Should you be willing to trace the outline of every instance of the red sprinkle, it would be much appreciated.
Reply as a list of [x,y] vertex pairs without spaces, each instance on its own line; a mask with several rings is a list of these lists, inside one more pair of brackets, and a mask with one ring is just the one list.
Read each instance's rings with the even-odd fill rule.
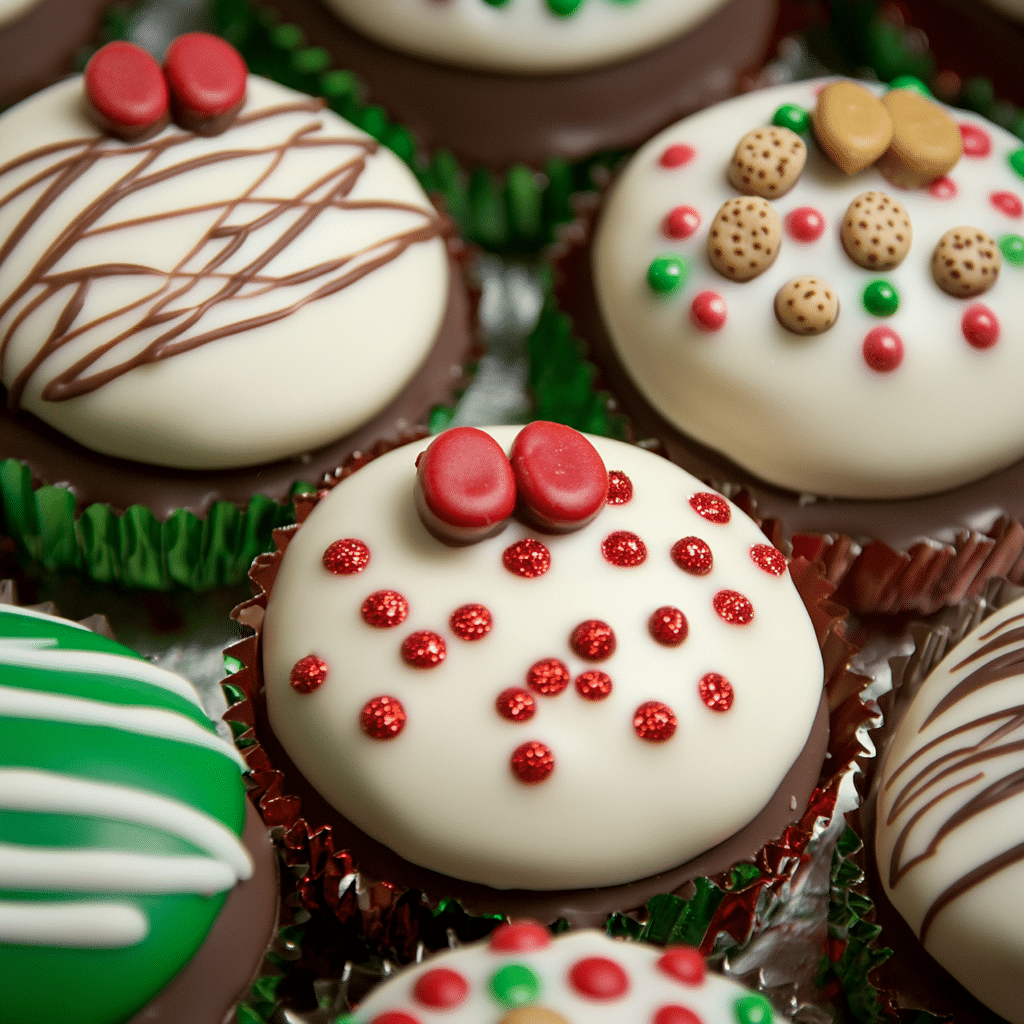
[[1016,194],[1008,191],[998,191],[992,193],[990,197],[991,204],[998,210],[1007,216],[1014,218],[1020,218],[1024,212],[1024,204]]
[[421,1024],[420,1019],[409,1014],[403,1011],[393,1010],[389,1010],[377,1015],[368,1024]]
[[665,216],[662,226],[663,233],[669,238],[678,239],[684,239],[688,238],[697,231],[701,223],[701,218],[699,213],[693,206],[681,205],[676,207]]
[[755,564],[766,573],[775,576],[782,576],[786,571],[787,565],[785,557],[778,549],[771,545],[763,544],[754,544],[750,550],[750,557]]
[[690,1009],[679,1005],[669,1004],[657,1009],[651,1018],[651,1024],[704,1024],[703,1019]]
[[413,989],[413,996],[417,1002],[432,1009],[443,1010],[454,1009],[464,1001],[469,991],[469,984],[463,976],[450,968],[438,967],[427,971],[417,981]]
[[128,141],[141,138],[166,124],[169,110],[169,97],[166,81],[158,64],[146,51],[134,44],[124,41],[116,41],[103,46],[88,62],[84,75],[84,89],[89,108],[94,114],[99,127]]
[[360,725],[363,732],[372,739],[387,740],[397,737],[405,726],[407,715],[400,701],[387,695],[382,695],[367,702],[360,715]]
[[960,122],[959,127],[963,144],[963,155],[973,157],[987,157],[991,151],[991,142],[988,133],[976,125],[965,122]]
[[669,169],[675,169],[683,166],[690,162],[696,155],[696,151],[692,146],[685,144],[673,144],[665,149],[660,156],[660,163],[662,167]]
[[408,603],[404,596],[393,590],[381,590],[373,593],[364,601],[361,607],[361,616],[367,624],[376,628],[389,628],[397,626],[404,622],[408,614]]
[[554,770],[555,764],[554,756],[549,747],[539,741],[529,741],[516,748],[511,757],[511,769],[516,778],[524,784],[537,784],[546,780]]
[[986,349],[991,347],[997,342],[1000,332],[1000,325],[996,314],[983,304],[973,304],[965,310],[961,321],[964,337],[971,346],[977,349]]
[[804,206],[793,210],[785,217],[785,226],[790,237],[796,242],[808,244],[818,240],[824,232],[826,224],[823,216],[816,208]]
[[699,680],[698,688],[701,699],[710,710],[718,712],[727,712],[733,704],[734,692],[732,685],[725,677],[717,673],[708,673]]
[[492,616],[488,609],[482,604],[474,603],[461,606],[452,613],[449,622],[450,627],[455,635],[461,639],[470,642],[479,640],[485,637],[492,629]]
[[602,554],[606,561],[613,565],[624,568],[640,566],[647,558],[647,548],[639,536],[629,531],[615,531],[602,541]]
[[586,700],[597,701],[605,699],[611,692],[613,684],[611,678],[605,673],[598,670],[589,670],[577,676],[574,686],[578,694]]
[[402,642],[401,651],[403,659],[412,667],[423,669],[428,669],[436,667],[446,659],[446,647],[444,639],[436,633],[428,630],[422,630],[413,633]]
[[956,198],[958,192],[957,187],[953,180],[944,176],[934,181],[929,187],[928,192],[934,198],[941,200],[950,200]]
[[633,485],[628,476],[622,471],[614,470],[608,472],[608,489],[606,499],[608,505],[618,506],[628,504],[633,496]]
[[185,128],[202,132],[215,118],[224,121],[212,127],[222,132],[231,121],[226,116],[240,109],[245,97],[248,73],[245,62],[237,50],[222,38],[201,31],[178,36],[168,48],[163,68],[171,93],[176,121]]
[[496,710],[501,717],[511,722],[524,722],[530,720],[536,712],[536,704],[534,698],[527,691],[517,687],[509,687],[501,692],[496,699]]
[[581,959],[570,967],[568,973],[568,980],[572,988],[585,997],[604,1001],[618,999],[625,995],[629,988],[629,979],[624,969],[616,962],[606,957],[594,956]]
[[558,659],[550,658],[536,662],[528,671],[526,677],[526,684],[534,691],[545,696],[555,696],[564,691],[570,682],[571,677],[568,667]]
[[501,925],[492,932],[489,941],[489,948],[495,952],[531,952],[546,948],[551,942],[551,935],[543,925],[533,921],[523,921],[516,923],[506,923]]
[[754,618],[754,610],[750,601],[742,594],[733,590],[722,590],[715,594],[713,601],[713,606],[718,615],[727,623],[735,625],[746,625]]
[[898,334],[889,327],[878,327],[871,330],[867,335],[863,344],[863,354],[865,361],[872,370],[881,373],[890,372],[898,368],[903,359],[904,351],[902,340]]
[[690,497],[689,504],[698,514],[709,521],[718,525],[725,525],[731,521],[731,512],[728,502],[720,495],[710,492],[698,492]]
[[671,556],[674,563],[681,569],[691,575],[698,576],[708,575],[713,567],[713,556],[710,546],[700,538],[694,536],[690,536],[677,541],[671,549]]
[[570,637],[570,648],[583,660],[596,662],[605,660],[613,654],[616,648],[616,638],[611,626],[601,620],[587,620],[576,626]]
[[322,561],[325,568],[334,575],[352,575],[363,571],[370,562],[370,551],[366,544],[357,539],[348,538],[335,541],[325,550]]
[[289,678],[290,684],[295,691],[302,694],[308,694],[314,692],[327,680],[328,668],[326,661],[315,655],[309,655],[299,660],[292,668]]
[[727,318],[727,308],[724,298],[719,294],[710,290],[700,292],[696,295],[691,305],[690,314],[692,324],[699,330],[709,333],[716,332],[724,326]]
[[663,742],[672,738],[677,728],[677,719],[670,706],[658,701],[648,701],[638,707],[633,718],[633,728],[640,739],[650,742]]
[[513,574],[527,579],[533,579],[541,576],[549,571],[551,563],[550,553],[544,544],[532,538],[526,538],[510,546],[503,552],[502,559],[504,567]]
[[668,949],[657,962],[657,967],[664,973],[686,985],[695,986],[701,985],[705,979],[706,969],[705,961],[697,949],[689,946],[681,946]]
[[672,606],[664,606],[657,609],[650,617],[648,626],[650,634],[656,642],[665,646],[673,647],[678,646],[684,642],[688,635],[688,622],[682,611]]

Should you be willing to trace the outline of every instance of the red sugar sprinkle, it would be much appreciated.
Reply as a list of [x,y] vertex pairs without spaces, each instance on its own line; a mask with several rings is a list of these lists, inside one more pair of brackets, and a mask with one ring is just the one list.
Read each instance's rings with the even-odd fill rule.
[[704,1024],[703,1019],[690,1009],[679,1005],[669,1004],[657,1009],[651,1019],[652,1024]]
[[731,519],[731,512],[728,502],[720,495],[710,492],[698,492],[690,497],[689,504],[697,513],[707,520],[718,525],[723,525],[729,523]]
[[536,692],[546,696],[555,696],[564,691],[568,685],[571,677],[568,667],[558,659],[550,658],[536,662],[528,671],[526,677],[526,682],[529,687]]
[[998,210],[1007,216],[1014,218],[1020,218],[1024,212],[1024,204],[1016,194],[1008,191],[998,191],[992,193],[990,197],[991,204]]
[[574,686],[578,694],[586,700],[597,701],[605,699],[612,691],[612,679],[605,673],[598,670],[589,670],[577,676]]
[[788,233],[793,240],[800,243],[809,244],[819,239],[824,232],[826,224],[823,216],[816,208],[804,206],[793,210],[785,218],[785,226]]
[[742,594],[733,590],[722,590],[715,594],[713,601],[713,606],[718,615],[727,623],[735,625],[746,625],[754,618],[754,610],[750,601]]
[[555,764],[554,756],[549,747],[539,741],[529,741],[516,748],[511,757],[510,763],[512,772],[519,781],[525,784],[537,784],[546,780],[554,770]]
[[991,151],[991,142],[988,133],[979,127],[962,121],[959,126],[963,144],[963,155],[973,157],[984,157],[989,155]]
[[295,691],[302,694],[311,693],[318,689],[326,680],[328,673],[328,667],[326,661],[315,655],[309,655],[299,660],[292,668],[289,678],[290,684]]
[[705,290],[696,295],[691,305],[690,312],[691,323],[699,330],[709,333],[717,332],[725,323],[727,319],[727,306],[725,300],[719,293],[709,290]]
[[489,948],[496,952],[529,952],[546,948],[551,942],[551,935],[543,925],[532,921],[521,921],[523,922],[502,924],[492,932],[489,941]]
[[594,956],[581,959],[570,967],[568,973],[568,981],[572,988],[585,997],[596,1000],[611,1000],[621,998],[629,990],[629,979],[624,969],[616,962],[606,957]]
[[717,673],[708,673],[699,680],[698,688],[701,698],[704,703],[711,711],[724,712],[731,708],[734,698],[734,691],[730,682],[723,676]]
[[370,551],[365,543],[357,539],[348,538],[335,541],[325,550],[322,561],[326,570],[335,575],[352,575],[363,571],[370,562]]
[[640,566],[647,558],[647,548],[639,536],[629,531],[615,531],[602,541],[602,554],[606,561],[615,566],[625,568]]
[[488,609],[482,604],[474,603],[461,606],[452,613],[449,622],[450,627],[455,635],[465,641],[474,641],[479,640],[486,636],[492,629],[492,616]]
[[633,728],[640,739],[650,742],[663,742],[671,739],[677,728],[677,719],[670,706],[658,701],[648,701],[638,707],[633,718]]
[[903,359],[904,351],[902,340],[896,332],[886,327],[878,327],[871,330],[867,335],[863,344],[863,354],[865,361],[872,370],[882,373],[890,372],[898,368]]
[[606,500],[607,504],[616,506],[628,504],[633,496],[633,485],[628,476],[623,471],[613,470],[608,472],[608,490]]
[[672,606],[664,606],[659,608],[651,615],[648,626],[650,634],[656,642],[665,646],[675,647],[683,643],[688,635],[688,622],[682,611]]
[[379,1014],[370,1021],[370,1024],[421,1024],[420,1019],[409,1014],[403,1011],[390,1010]]
[[428,630],[422,630],[413,633],[403,641],[401,648],[402,658],[412,667],[423,669],[428,669],[436,667],[446,659],[446,647],[444,639],[436,633]]
[[549,571],[551,563],[550,553],[544,544],[532,538],[526,538],[510,546],[503,552],[502,559],[504,567],[510,572],[523,578],[530,579],[540,577]]
[[400,701],[386,694],[369,700],[361,711],[360,724],[362,730],[370,739],[387,740],[397,737],[404,727],[408,717]]
[[426,971],[417,981],[413,989],[413,995],[416,1001],[429,1008],[441,1010],[454,1009],[464,1001],[469,991],[469,984],[463,976],[450,968],[439,967]]
[[934,198],[941,200],[950,200],[956,198],[958,191],[957,187],[953,180],[944,176],[934,181],[929,187],[928,192]]
[[611,626],[601,620],[587,620],[576,626],[570,637],[570,648],[583,660],[596,662],[605,660],[613,654],[616,648],[616,638]]
[[664,973],[686,985],[695,986],[702,984],[705,978],[706,968],[704,959],[696,948],[685,946],[668,948],[657,962],[657,967]]
[[669,169],[675,169],[683,166],[690,162],[696,155],[696,151],[692,146],[685,144],[675,144],[665,148],[660,157],[660,163],[662,167]]
[[701,218],[699,213],[693,206],[681,205],[671,210],[665,217],[662,224],[663,233],[669,238],[678,239],[686,239],[700,228]]
[[766,544],[754,544],[750,550],[750,556],[753,562],[761,569],[768,574],[779,577],[785,573],[787,566],[785,556],[774,546]]
[[681,569],[691,575],[698,576],[705,576],[713,569],[713,556],[710,546],[700,538],[692,536],[681,539],[674,544],[671,550],[671,556],[674,563]]
[[961,323],[964,337],[971,346],[977,349],[987,349],[994,345],[999,338],[1000,330],[1000,325],[995,313],[983,304],[972,304],[963,314]]
[[504,719],[514,722],[524,722],[530,720],[536,712],[536,706],[534,698],[526,690],[516,687],[508,687],[498,695],[495,705],[498,713]]
[[364,601],[361,607],[361,616],[367,624],[376,628],[390,628],[402,624],[408,615],[408,603],[404,596],[393,590],[381,590],[373,593]]

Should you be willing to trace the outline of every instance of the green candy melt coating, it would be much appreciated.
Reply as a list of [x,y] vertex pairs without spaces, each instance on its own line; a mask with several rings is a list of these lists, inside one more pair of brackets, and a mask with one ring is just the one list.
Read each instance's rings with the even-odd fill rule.
[[495,972],[490,981],[490,989],[496,1000],[503,1006],[516,1007],[527,1005],[534,1002],[540,994],[541,988],[540,980],[532,970],[524,965],[512,963],[506,965]]
[[1016,234],[1008,234],[1001,237],[998,242],[1001,253],[1008,263],[1015,266],[1024,266],[1024,237]]
[[895,288],[888,282],[884,280],[876,280],[867,285],[863,294],[863,303],[866,310],[873,315],[879,317],[890,316],[898,310],[900,302],[899,295]]
[[759,994],[752,994],[738,999],[734,1006],[737,1024],[770,1024],[775,1018],[770,1004],[764,996]]
[[647,274],[647,279],[650,289],[658,294],[668,294],[674,291],[685,282],[687,274],[687,266],[683,259],[675,255],[667,254],[655,258],[650,264]]
[[804,134],[810,129],[811,123],[810,111],[796,104],[783,104],[775,112],[771,121],[774,126],[787,128],[799,134]]

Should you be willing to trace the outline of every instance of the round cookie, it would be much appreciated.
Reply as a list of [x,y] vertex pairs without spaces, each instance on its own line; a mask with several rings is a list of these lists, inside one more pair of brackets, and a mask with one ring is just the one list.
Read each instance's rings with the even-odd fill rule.
[[[447,545],[423,525],[414,500],[415,462],[426,441],[397,450],[370,462],[327,495],[289,541],[267,606],[262,643],[268,726],[302,775],[337,812],[412,864],[497,889],[551,890],[614,885],[662,872],[714,847],[758,817],[807,744],[821,699],[822,664],[813,629],[781,556],[737,508],[664,459],[622,443],[590,437],[609,474],[607,504],[597,517],[572,533],[541,533],[512,518],[503,532],[468,546]],[[507,454],[518,431],[510,427],[489,431]],[[747,751],[757,747],[760,771],[750,776]],[[764,721],[773,720],[771,745],[761,743]],[[710,763],[716,764],[714,786],[700,783]]]

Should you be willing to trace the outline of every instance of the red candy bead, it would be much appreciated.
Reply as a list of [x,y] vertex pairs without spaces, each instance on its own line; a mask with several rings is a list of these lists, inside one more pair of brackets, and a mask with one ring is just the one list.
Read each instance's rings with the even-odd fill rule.
[[633,496],[633,485],[628,476],[622,471],[613,470],[608,472],[608,487],[606,501],[608,505],[618,506],[628,504]]
[[727,623],[735,625],[746,625],[754,618],[754,610],[752,604],[745,596],[735,590],[722,590],[715,594],[713,600],[713,606],[718,615]]
[[729,710],[733,704],[734,692],[732,685],[725,677],[717,673],[709,673],[702,677],[698,684],[699,693],[702,701],[711,711],[724,712]]
[[677,719],[670,706],[658,701],[648,701],[637,708],[633,718],[633,728],[640,739],[650,742],[663,742],[671,739],[677,728]]
[[664,235],[673,239],[684,239],[688,238],[697,231],[701,223],[701,218],[699,212],[691,206],[682,205],[676,207],[665,216],[662,227]]
[[570,986],[581,995],[589,999],[605,1001],[618,999],[625,995],[629,988],[629,977],[619,964],[607,957],[593,956],[579,960],[569,968],[568,979]]
[[694,511],[707,520],[718,525],[724,525],[729,523],[731,519],[731,512],[728,502],[720,495],[710,492],[700,492],[690,496],[689,503]]
[[971,157],[987,157],[991,151],[991,141],[987,132],[975,125],[961,121],[959,125],[963,146],[963,155]]
[[717,332],[725,324],[727,317],[727,308],[724,298],[719,294],[710,290],[705,290],[697,294],[692,302],[690,312],[691,321],[697,329],[709,333]]
[[169,100],[167,84],[158,64],[146,51],[134,44],[124,41],[116,41],[103,46],[89,61],[84,72],[84,88],[88,110],[98,128],[127,141],[139,140],[155,134],[169,122]]
[[652,1024],[704,1024],[703,1019],[690,1009],[682,1006],[670,1004],[661,1007],[656,1010],[652,1018]]
[[200,32],[178,36],[168,48],[163,68],[171,93],[171,101],[176,122],[184,128],[205,135],[219,134],[229,126],[244,103],[248,73],[245,62],[237,50],[220,37]]
[[863,344],[863,355],[866,363],[873,370],[880,373],[890,372],[898,368],[903,359],[904,351],[902,340],[896,332],[886,327],[878,327],[871,330],[867,335]]
[[684,614],[677,608],[670,606],[659,607],[651,616],[648,625],[650,634],[656,642],[665,646],[673,647],[678,646],[684,642],[688,635],[688,622]]
[[510,763],[512,772],[519,781],[529,785],[541,783],[547,779],[553,771],[555,766],[555,760],[552,751],[544,744],[537,741],[529,741],[516,748],[511,757]]
[[536,712],[536,703],[533,697],[527,691],[517,687],[509,687],[501,692],[496,699],[496,710],[501,717],[511,722],[524,722],[530,720]]
[[551,944],[551,935],[543,925],[532,921],[523,922],[502,924],[492,932],[489,941],[489,948],[495,952],[505,953],[538,951]]
[[436,667],[446,659],[446,645],[442,637],[432,631],[422,630],[413,633],[403,641],[401,648],[401,654],[406,663],[415,668],[428,669]]
[[624,568],[640,566],[646,559],[647,555],[646,546],[640,537],[629,531],[615,531],[602,541],[602,554],[605,560],[615,566]]
[[392,628],[404,622],[408,614],[408,602],[399,592],[391,590],[383,590],[372,593],[361,605],[361,616],[367,624],[375,628]]
[[696,948],[684,946],[668,948],[657,962],[657,967],[665,974],[682,983],[691,986],[697,986],[703,983],[706,973],[706,967],[704,959]]
[[570,637],[570,648],[583,660],[596,662],[605,660],[613,654],[616,648],[616,639],[612,628],[606,623],[599,620],[586,620],[578,625],[573,631]]
[[526,677],[526,684],[534,691],[545,696],[555,696],[564,691],[568,685],[571,677],[568,667],[558,659],[552,658],[539,661],[528,670]]
[[429,1008],[439,1010],[448,1010],[456,1008],[464,1001],[469,991],[469,983],[462,975],[449,968],[439,967],[429,970],[420,976],[413,988],[413,996],[416,1001]]
[[315,655],[309,655],[299,660],[293,667],[290,673],[289,680],[290,684],[295,691],[302,694],[312,693],[320,687],[326,680],[328,673],[327,662]]
[[597,701],[605,699],[611,692],[613,684],[611,678],[605,673],[598,670],[591,670],[580,674],[576,679],[574,684],[577,692],[582,698],[591,701]]
[[579,529],[593,519],[603,506],[607,497],[608,477],[603,461],[594,446],[579,432],[561,424],[539,421],[528,425],[519,432],[512,446],[510,459],[521,509],[542,528],[560,531]]
[[934,198],[941,200],[950,200],[956,198],[958,191],[957,187],[953,180],[947,177],[941,177],[932,183],[929,187],[928,192]]
[[750,556],[753,562],[766,573],[775,576],[781,576],[785,573],[787,566],[785,556],[775,546],[764,544],[756,544],[751,547]]
[[551,563],[550,553],[544,544],[532,538],[526,538],[508,547],[503,553],[502,559],[504,567],[513,574],[528,579],[540,577],[549,571]]
[[492,630],[492,615],[484,605],[474,603],[462,606],[452,613],[449,624],[454,634],[462,640],[470,642],[482,639]]
[[692,160],[696,154],[692,146],[685,144],[673,144],[665,149],[660,156],[660,165],[667,169],[675,169],[684,166]]
[[991,204],[998,210],[1007,216],[1014,218],[1020,218],[1024,212],[1024,204],[1018,196],[1011,192],[1007,191],[998,191],[992,193],[990,197]]
[[983,304],[972,304],[963,314],[961,323],[964,337],[971,346],[977,349],[988,349],[997,342],[1000,332],[1000,325],[995,313]]
[[681,569],[691,575],[698,576],[705,576],[713,569],[713,555],[709,545],[698,537],[692,536],[681,539],[674,544],[671,550],[671,557],[674,563]]
[[397,699],[387,695],[383,695],[369,700],[361,711],[360,724],[362,730],[370,739],[387,740],[397,737],[404,728],[407,718],[404,708]]
[[420,1019],[403,1011],[391,1010],[379,1014],[370,1021],[369,1024],[422,1024]]
[[363,571],[370,562],[370,551],[366,544],[357,539],[348,538],[333,542],[325,551],[322,560],[324,566],[327,571],[335,575],[353,575]]
[[819,239],[825,230],[825,219],[819,211],[812,207],[800,207],[790,212],[786,217],[784,222],[788,233],[793,240],[800,243],[809,244]]

